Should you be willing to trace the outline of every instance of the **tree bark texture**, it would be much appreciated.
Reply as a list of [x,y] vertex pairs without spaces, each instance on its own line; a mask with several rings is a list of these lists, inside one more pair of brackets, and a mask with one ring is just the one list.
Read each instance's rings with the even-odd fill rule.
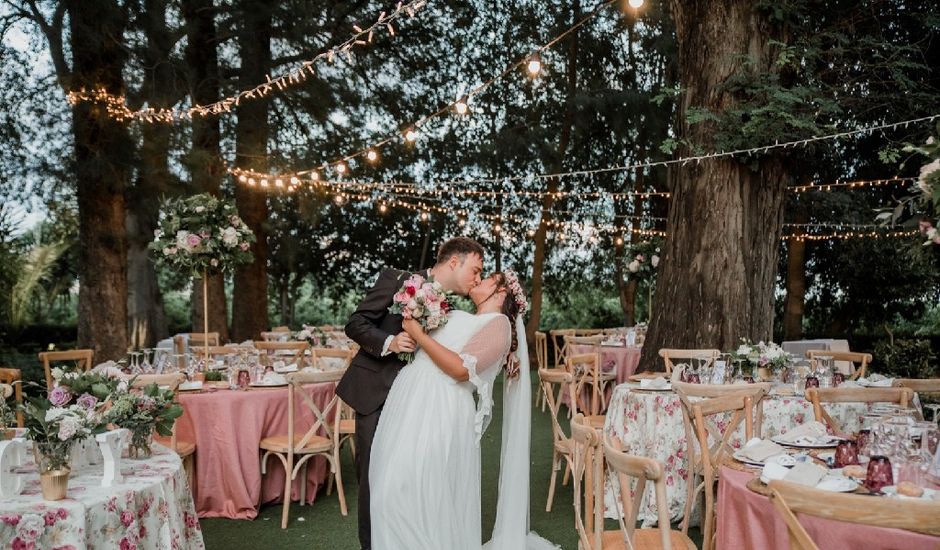
[[[215,21],[216,12],[212,0],[185,0],[182,5],[188,39],[185,55],[191,99],[194,104],[209,104],[218,101],[220,94],[218,58],[218,39]],[[189,168],[194,188],[218,196],[225,170],[220,151],[220,123],[218,117],[196,117],[192,123],[192,146],[186,162]],[[229,341],[228,316],[223,274],[209,275],[208,288],[208,303],[209,331],[220,333],[220,341]],[[203,283],[200,277],[194,280],[191,304],[191,315],[193,331],[201,331],[203,326]]]
[[[257,239],[251,249],[255,262],[237,267],[234,277],[232,336],[235,341],[260,338],[260,332],[269,329],[267,306],[268,294],[267,267],[267,209],[266,192],[235,184],[235,194],[239,215],[254,232]],[[241,62],[239,87],[244,89],[265,81],[271,62],[272,2],[263,0],[245,0],[240,3],[243,24],[238,39]],[[236,163],[239,167],[263,171],[267,170],[268,113],[269,99],[256,98],[241,102],[237,109],[236,142]]]
[[[550,178],[547,183],[547,192],[543,199],[539,225],[534,238],[535,244],[531,283],[531,303],[530,316],[526,328],[527,341],[533,342],[535,332],[539,329],[543,294],[543,273],[548,250],[548,224],[551,219],[551,210],[554,203],[554,193],[558,192],[559,184],[558,178]],[[565,155],[569,146],[574,118],[574,96],[577,91],[577,74],[578,32],[577,29],[568,36],[568,53],[566,63],[566,106],[555,156],[552,163],[554,172],[560,172],[564,164]],[[571,14],[572,24],[579,19],[581,12],[579,0],[573,0]]]
[[[95,350],[95,362],[122,358],[127,352],[127,244],[125,228],[125,190],[129,177],[133,145],[126,127],[108,116],[105,107],[82,102],[72,108],[80,239],[79,264],[78,346]],[[118,4],[102,0],[67,0],[72,62],[71,89],[104,87],[111,94],[121,95],[124,91],[122,69],[127,52],[121,41],[127,21],[126,13]]]
[[[787,340],[798,340],[803,338],[802,325],[805,304],[806,282],[806,240],[791,238],[787,242],[786,296],[784,314],[784,332]],[[808,217],[804,209],[799,209],[794,218],[795,223],[806,223]]]
[[[766,341],[772,336],[773,296],[787,176],[778,158],[760,159],[755,170],[734,158],[722,158],[677,166],[670,174],[672,196],[667,217],[667,238],[657,280],[657,302],[641,360],[644,368],[664,368],[657,355],[660,348],[709,348],[730,349],[743,337]],[[712,123],[688,124],[686,114],[693,108],[703,108],[719,114],[736,105],[736,97],[721,88],[728,77],[745,71],[773,71],[774,52],[770,42],[777,33],[748,0],[672,0],[671,7],[677,29],[679,62],[679,79],[683,93],[679,105],[680,137],[706,150],[714,150]],[[686,147],[679,154],[691,154]]]

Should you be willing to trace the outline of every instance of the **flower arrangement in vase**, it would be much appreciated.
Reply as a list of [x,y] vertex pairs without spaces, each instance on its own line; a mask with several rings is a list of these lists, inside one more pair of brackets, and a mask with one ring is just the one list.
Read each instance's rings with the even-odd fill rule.
[[304,324],[302,326],[302,330],[295,333],[294,337],[298,340],[306,341],[311,347],[326,347],[328,343],[329,337],[322,329],[317,326],[311,326]]
[[165,438],[171,436],[174,422],[184,413],[182,407],[174,401],[174,391],[167,389],[162,389],[154,383],[136,391],[125,391],[114,394],[111,399],[111,404],[106,416],[107,421],[118,427],[128,429],[131,433],[130,458],[148,458],[152,452],[152,438],[154,431]]
[[[739,360],[745,362],[752,368],[752,373],[762,369],[778,369],[787,367],[789,360],[789,354],[782,349],[779,345],[773,342],[768,342],[760,341],[756,344],[745,338],[741,338],[742,342],[736,350],[729,352],[733,360]],[[764,378],[770,378],[765,375]]]

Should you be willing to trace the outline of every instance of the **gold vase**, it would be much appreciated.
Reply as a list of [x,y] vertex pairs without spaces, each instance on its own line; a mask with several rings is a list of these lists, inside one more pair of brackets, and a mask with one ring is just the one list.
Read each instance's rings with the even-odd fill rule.
[[57,501],[66,498],[70,473],[70,469],[64,467],[60,469],[40,473],[41,488],[43,499],[47,501]]

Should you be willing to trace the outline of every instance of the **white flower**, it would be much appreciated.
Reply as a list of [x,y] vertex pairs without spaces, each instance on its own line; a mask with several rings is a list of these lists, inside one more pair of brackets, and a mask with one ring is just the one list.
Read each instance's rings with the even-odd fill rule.
[[737,355],[747,355],[751,353],[751,347],[745,344],[741,344],[743,345],[740,345],[736,352]]
[[159,238],[162,237],[163,233],[163,231],[159,229],[154,230],[154,234],[155,238]]
[[203,206],[198,206],[195,208],[195,212],[197,213],[201,213],[205,211],[205,207]]
[[63,416],[69,414],[69,410],[67,408],[59,407],[52,407],[46,411],[45,422],[51,422],[56,420]]
[[165,256],[169,256],[173,254],[175,251],[175,249],[170,247],[164,247],[162,251]]
[[79,432],[82,427],[81,419],[71,415],[63,417],[59,425],[58,438],[62,441],[66,441]]
[[53,378],[53,379],[57,381],[62,379],[64,372],[60,367],[55,367],[51,369],[51,374]]
[[628,265],[628,270],[633,273],[639,272],[638,271],[640,267],[640,263],[636,260],[632,260]]
[[45,522],[42,516],[35,514],[24,514],[20,519],[16,526],[16,535],[24,541],[33,542],[37,540],[44,530]]
[[660,260],[659,256],[654,254],[651,258],[651,264],[653,268],[657,267]]
[[927,178],[934,172],[940,169],[940,159],[937,159],[923,166],[920,171],[918,182],[918,186],[923,193],[928,194],[932,193],[931,185],[927,182]]
[[188,242],[189,232],[184,230],[179,230],[176,235],[176,243],[178,248],[185,250],[190,250]]
[[222,231],[222,241],[225,245],[229,247],[235,247],[238,243],[238,232],[236,228],[230,226]]

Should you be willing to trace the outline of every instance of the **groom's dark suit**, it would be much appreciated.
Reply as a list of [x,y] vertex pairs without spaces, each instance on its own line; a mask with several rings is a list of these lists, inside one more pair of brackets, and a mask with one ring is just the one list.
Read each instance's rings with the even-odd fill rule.
[[337,386],[336,393],[356,411],[355,430],[356,462],[359,484],[358,513],[360,542],[363,550],[369,550],[371,542],[371,528],[369,504],[369,462],[372,443],[383,405],[396,376],[405,364],[394,352],[382,357],[383,348],[388,337],[402,332],[402,316],[390,313],[388,309],[392,304],[393,296],[412,273],[393,269],[385,269],[379,276],[375,284],[351,316],[345,328],[345,333],[361,347],[347,371]]

